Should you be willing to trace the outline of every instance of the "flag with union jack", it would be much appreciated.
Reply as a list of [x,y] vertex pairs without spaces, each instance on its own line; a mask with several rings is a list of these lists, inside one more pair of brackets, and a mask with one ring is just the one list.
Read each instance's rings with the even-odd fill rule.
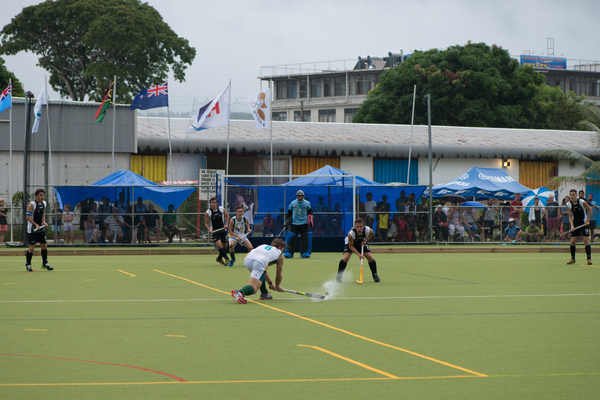
[[130,109],[133,110],[137,108],[143,110],[154,108],[163,107],[168,106],[168,83],[164,82],[163,84],[157,85],[141,91],[136,95],[131,104]]
[[0,96],[0,113],[6,109],[12,107],[12,92],[11,83],[7,88],[3,90],[1,95]]

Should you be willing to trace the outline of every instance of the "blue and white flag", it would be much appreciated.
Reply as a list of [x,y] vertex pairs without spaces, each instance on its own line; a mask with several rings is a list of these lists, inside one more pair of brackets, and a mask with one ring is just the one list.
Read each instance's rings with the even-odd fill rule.
[[210,128],[225,126],[229,124],[230,116],[230,86],[228,86],[220,95],[209,103],[205,105],[197,112],[191,115],[192,124],[186,131],[186,133],[191,133]]
[[3,90],[2,94],[0,96],[0,113],[6,109],[12,107],[12,92],[11,83],[7,88]]
[[41,90],[40,95],[38,98],[34,107],[35,121],[32,129],[32,133],[36,133],[38,130],[41,117],[42,113],[42,109],[43,105],[47,105],[46,84],[44,84]]
[[149,109],[168,106],[168,83],[164,82],[163,84],[154,86],[150,88],[140,91],[134,98],[130,107],[131,110],[138,109],[144,110]]

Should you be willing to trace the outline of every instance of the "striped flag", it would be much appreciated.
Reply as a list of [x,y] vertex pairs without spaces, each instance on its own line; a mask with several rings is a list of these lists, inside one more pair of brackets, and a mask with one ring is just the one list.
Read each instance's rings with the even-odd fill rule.
[[111,84],[110,88],[103,100],[97,111],[95,115],[95,121],[100,124],[103,120],[105,116],[106,112],[113,102],[113,98],[114,80]]

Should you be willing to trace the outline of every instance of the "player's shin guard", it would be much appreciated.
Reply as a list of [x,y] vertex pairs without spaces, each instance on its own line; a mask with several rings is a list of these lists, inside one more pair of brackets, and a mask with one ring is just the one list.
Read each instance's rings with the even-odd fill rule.
[[43,264],[47,264],[47,257],[48,253],[47,249],[42,249],[41,252],[42,260]]
[[368,263],[370,268],[373,275],[377,274],[377,266],[376,261],[377,260],[373,259],[374,260]]
[[571,257],[574,261],[575,257],[576,247],[575,245],[571,245],[570,248]]
[[313,234],[313,232],[308,232],[307,237],[307,241],[308,241],[307,245],[307,249],[305,253],[306,253],[310,256],[312,253]]
[[261,294],[265,294],[268,293],[267,287],[265,282],[263,281],[261,285],[260,290]]
[[240,292],[247,296],[253,295],[255,292],[254,286],[248,285],[240,289]]
[[31,264],[32,256],[33,258],[33,253],[31,253],[28,251],[26,251],[26,264]]
[[286,231],[286,236],[285,241],[288,246],[287,248],[287,252],[292,255],[294,254],[297,236],[297,234],[289,231],[287,233]]
[[347,261],[346,263],[343,259],[341,260],[340,261],[338,267],[338,276],[341,276],[345,270],[347,265]]
[[230,251],[229,255],[230,255],[232,261],[235,261],[236,260],[235,251],[234,253],[234,248],[232,247],[230,247]]
[[591,258],[591,245],[587,245],[586,247],[585,245],[586,256],[587,254],[587,259],[590,260]]

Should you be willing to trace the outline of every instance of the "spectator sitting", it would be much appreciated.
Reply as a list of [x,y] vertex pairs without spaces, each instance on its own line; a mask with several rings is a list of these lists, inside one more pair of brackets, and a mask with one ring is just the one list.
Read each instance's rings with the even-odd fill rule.
[[[275,231],[275,221],[272,217],[271,214],[266,214],[264,218],[263,219],[263,236],[266,237],[273,237],[278,233],[276,232]],[[316,227],[316,223],[315,221],[315,225]]]
[[284,228],[284,224],[285,212],[283,208],[280,208],[279,213],[275,218],[275,221],[274,232],[276,232],[278,236],[281,236],[282,231]]
[[531,221],[529,225],[525,230],[526,241],[529,242],[540,242],[542,241],[542,237],[543,235],[541,230],[539,227],[537,222],[533,221]]
[[106,234],[107,224],[106,224],[111,217],[112,211],[112,207],[109,198],[105,196],[102,197],[102,202],[98,208],[99,220],[98,218],[97,224],[99,228],[101,242],[105,241]]
[[463,221],[463,226],[468,236],[468,241],[473,243],[474,234],[478,232],[478,230],[476,222],[476,218],[474,213],[473,208],[469,207],[462,213]]
[[95,243],[96,246],[99,246],[98,240],[99,234],[93,214],[87,214],[87,218],[84,222],[85,231],[85,243]]
[[[497,211],[494,207],[494,199],[490,198],[488,200],[488,207],[485,211],[483,215],[483,227],[489,228],[489,232],[486,232],[486,236],[488,235],[492,241],[494,237],[495,220],[497,215]],[[483,238],[483,240],[487,240],[487,237]]]
[[122,243],[124,239],[124,230],[125,224],[123,216],[119,214],[119,208],[115,206],[112,210],[112,214],[105,220],[106,228],[106,238],[109,243],[113,243],[116,240],[117,243]]
[[457,205],[454,201],[448,211],[448,219],[449,237],[453,239],[456,231],[459,233],[461,241],[464,240],[465,232],[462,215]]
[[135,215],[134,218],[134,237],[137,237],[138,243],[143,243],[147,238],[147,234],[145,222],[145,216],[147,209],[143,201],[142,197],[138,197],[137,203],[134,206],[133,210]]
[[446,213],[445,213],[442,205],[439,205],[436,210],[436,211],[433,215],[433,222],[434,230],[437,240],[438,241],[442,241],[447,242],[449,237],[449,225]]
[[504,233],[504,241],[508,242],[521,240],[522,234],[520,227],[515,224],[515,219],[510,217],[508,226],[505,228]]
[[160,243],[160,235],[161,231],[159,226],[160,224],[160,217],[158,213],[154,208],[153,203],[150,203],[148,206],[147,214],[145,218],[146,232],[146,238],[149,244],[152,241],[148,238],[151,231],[157,235],[157,242],[155,243]]
[[168,243],[173,243],[173,238],[179,231],[179,230],[176,224],[177,222],[177,216],[174,209],[174,205],[170,204],[167,211],[163,214],[162,218],[163,228],[162,228],[168,240]]
[[386,239],[390,241],[394,241],[398,240],[398,232],[399,234],[398,225],[399,223],[397,214],[394,214],[389,226]]

